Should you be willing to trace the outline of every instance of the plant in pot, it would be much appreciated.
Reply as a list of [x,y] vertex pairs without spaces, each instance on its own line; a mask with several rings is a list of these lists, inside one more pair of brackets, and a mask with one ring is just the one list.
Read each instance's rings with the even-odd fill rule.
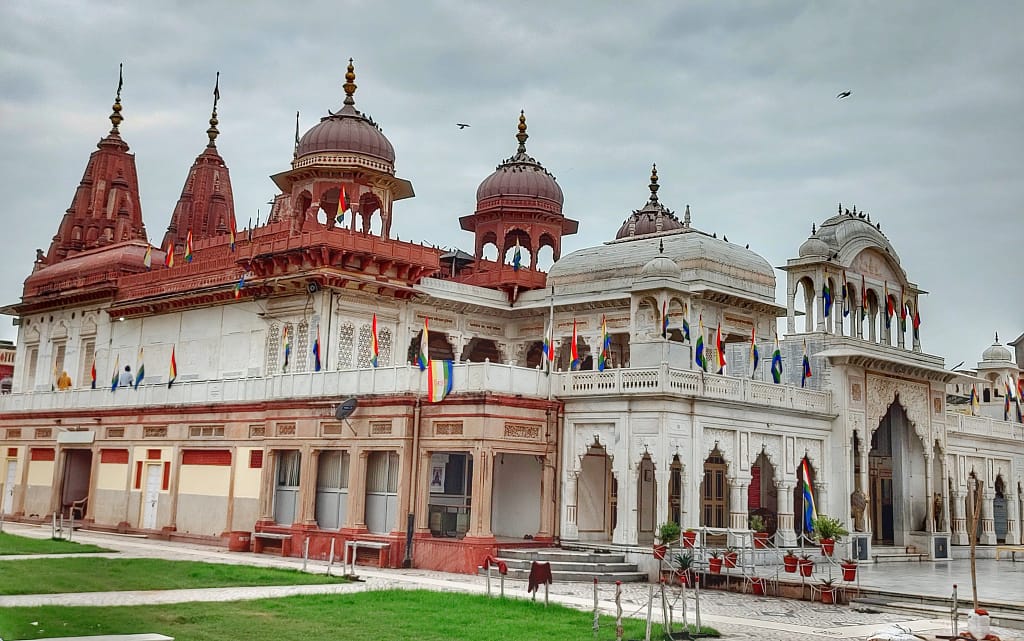
[[680,527],[677,523],[669,521],[661,524],[657,535],[658,543],[654,547],[654,555],[656,559],[664,559],[669,545],[678,539],[681,531]]
[[693,563],[693,554],[689,552],[685,553],[677,554],[674,560],[675,569],[683,584],[689,587],[693,584],[693,573],[692,569]]
[[801,575],[805,577],[810,577],[813,571],[814,563],[810,555],[801,555],[798,561],[798,568]]
[[834,584],[834,580],[832,578],[823,580],[819,586],[819,590],[821,595],[821,601],[825,604],[835,604],[835,599],[836,587]]
[[734,548],[730,546],[726,550],[723,556],[724,564],[725,568],[734,568],[737,566],[738,558],[738,552]]
[[787,573],[795,573],[797,570],[799,557],[791,549],[783,556],[784,568]]
[[695,547],[696,536],[697,532],[693,528],[689,528],[684,532],[682,534],[682,538],[683,546],[691,549]]
[[767,547],[767,542],[769,537],[764,519],[759,515],[752,515],[749,521],[750,528],[754,531],[753,538],[754,547],[756,548],[763,549]]
[[753,576],[751,579],[751,585],[753,594],[758,595],[763,595],[766,593],[765,584],[765,577]]
[[843,527],[839,520],[825,515],[821,515],[813,520],[812,524],[813,530],[821,545],[822,555],[831,556],[834,551],[835,542],[843,537],[848,535],[849,531]]
[[841,564],[842,574],[844,581],[852,581],[856,580],[858,566],[857,561],[850,559],[844,559]]
[[713,574],[720,574],[722,568],[723,560],[721,557],[721,551],[717,550],[712,551],[708,561],[709,567],[709,571]]

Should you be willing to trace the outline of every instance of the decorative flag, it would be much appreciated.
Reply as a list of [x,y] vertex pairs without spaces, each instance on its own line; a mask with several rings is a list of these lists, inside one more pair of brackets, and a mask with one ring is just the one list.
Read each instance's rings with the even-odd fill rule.
[[236,284],[234,288],[234,296],[236,299],[240,298],[243,289],[245,285],[246,272],[245,274],[244,271],[239,280]]
[[864,276],[862,274],[861,303],[861,319],[862,321],[866,318],[867,314],[867,307],[868,303],[867,292]]
[[91,367],[91,388],[96,389],[97,382],[96,359],[94,354]]
[[720,322],[718,323],[716,334],[716,350],[717,372],[719,374],[723,374],[727,363],[724,352],[724,346],[723,342]]
[[453,365],[453,361],[449,360],[430,360],[428,366],[428,401],[437,403],[443,400],[452,391]]
[[751,379],[754,379],[759,362],[759,352],[756,343],[756,328],[752,328],[750,356],[751,367]]
[[851,311],[851,307],[849,299],[849,289],[847,285],[847,277],[845,269],[842,276],[843,280],[841,291],[841,295],[843,300],[843,308],[842,312],[844,317],[848,317]]
[[800,473],[802,484],[802,492],[804,503],[804,532],[809,533],[813,531],[813,522],[817,517],[815,501],[810,481],[810,467],[806,457],[801,461]]
[[891,327],[891,321],[894,314],[894,308],[893,303],[887,288],[887,280],[884,285],[885,307],[885,328],[888,329]]
[[229,214],[228,219],[229,225],[229,229],[230,249],[233,253],[236,248],[236,223],[235,218],[233,214]]
[[783,368],[779,340],[776,332],[775,337],[775,342],[771,366],[771,373],[775,384],[781,383],[781,379]]
[[173,240],[169,240],[165,256],[165,267],[169,268],[174,266],[174,245]]
[[806,341],[804,341],[804,345],[802,365],[802,372],[801,387],[805,387],[806,381],[813,376],[812,375],[811,367],[807,351]]
[[[253,232],[254,234],[252,219],[250,218],[248,222],[248,225],[246,229],[247,233],[247,240],[251,243],[253,239]],[[257,214],[257,222],[258,224],[259,211],[258,209]]]
[[138,361],[136,376],[132,387],[136,390],[144,378],[145,373],[144,366],[144,361],[143,348],[140,347]]
[[185,256],[186,261],[190,263],[194,259],[193,248],[193,240],[192,231],[193,230],[189,229],[186,239]]
[[668,337],[668,331],[669,323],[667,305],[667,301],[663,301],[663,306],[662,335],[663,339]]
[[317,334],[313,345],[312,352],[314,359],[314,371],[317,372],[321,371],[321,355],[320,332],[319,323],[317,326]]
[[690,342],[691,339],[690,334],[690,327],[688,321],[688,304],[684,304],[683,316],[682,325],[682,331],[685,342]]
[[976,385],[972,384],[971,395],[970,394],[971,415],[977,415],[980,409],[980,401],[977,390]]
[[377,319],[376,314],[373,313],[371,330],[372,334],[371,339],[371,363],[374,368],[378,367],[379,361],[379,348],[377,324]]
[[282,368],[282,373],[287,373],[289,364],[291,348],[291,340],[289,328],[289,325],[285,324],[282,335],[283,350],[284,356]]
[[703,371],[707,372],[707,359],[704,346],[704,329],[702,321],[702,314],[699,314],[699,331],[695,349],[695,362]]
[[517,237],[515,247],[513,255],[513,268],[516,272],[520,269],[521,265],[522,256],[521,255],[521,246]]
[[344,214],[349,208],[344,187],[343,185],[339,187],[339,202],[335,220],[338,225],[344,224]]
[[111,391],[115,391],[118,387],[119,383],[119,372],[120,368],[119,361],[119,354],[115,360],[115,364],[111,381]]
[[1017,397],[1019,402],[1024,402],[1024,375],[1018,379],[1017,386]]
[[168,388],[171,388],[176,379],[177,375],[177,370],[175,350],[175,346],[172,345],[172,351],[170,359],[168,381]]
[[912,322],[912,330],[914,340],[919,340],[919,329],[921,322],[919,310],[915,310]]
[[577,334],[577,320],[574,318],[573,330],[571,348],[570,346],[571,361],[570,366],[571,370],[576,370],[580,364],[577,342],[578,341]]
[[601,335],[601,344],[598,361],[598,370],[602,371],[607,367],[610,354],[611,338],[607,331],[606,321],[606,317],[602,314]]
[[421,371],[427,370],[429,359],[429,349],[428,318],[425,317],[423,330],[421,336],[419,351],[417,355],[417,363]]
[[828,274],[826,273],[823,285],[822,292],[824,307],[824,317],[829,318],[833,302],[831,290],[829,282]]
[[147,271],[151,270],[152,260],[152,246],[148,245],[147,246],[143,261],[143,265],[146,267]]
[[1009,421],[1010,412],[1011,390],[1009,384],[1004,382],[1005,390],[1006,392],[1004,398],[1004,421]]
[[545,374],[549,374],[553,369],[553,364],[555,356],[554,352],[553,329],[553,324],[546,326],[545,334],[542,345],[542,350],[544,358],[544,362]]
[[900,296],[901,294],[900,303],[900,332],[905,334],[907,326],[908,308],[908,304],[904,296],[904,291],[901,286]]

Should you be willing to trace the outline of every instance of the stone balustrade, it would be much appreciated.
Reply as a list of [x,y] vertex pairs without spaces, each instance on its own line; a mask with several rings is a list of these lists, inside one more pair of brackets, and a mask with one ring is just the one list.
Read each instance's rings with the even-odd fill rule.
[[960,433],[1016,440],[1024,440],[1024,425],[1012,420],[1008,421],[982,416],[974,416],[960,413],[948,412],[946,416],[947,433]]

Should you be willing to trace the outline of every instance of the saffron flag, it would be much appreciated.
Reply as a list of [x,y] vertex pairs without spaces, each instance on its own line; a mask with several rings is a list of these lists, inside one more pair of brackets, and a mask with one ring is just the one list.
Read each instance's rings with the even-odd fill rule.
[[601,343],[598,361],[598,370],[602,371],[607,367],[610,353],[611,338],[607,331],[606,321],[606,317],[602,314],[601,335]]
[[684,305],[682,325],[682,329],[683,337],[686,342],[690,342],[691,339],[690,334],[690,327],[688,321],[688,304]]
[[843,280],[841,291],[841,295],[843,300],[843,308],[842,312],[844,317],[848,317],[850,313],[851,309],[849,298],[849,290],[846,272],[844,271],[842,276]]
[[905,334],[907,326],[908,308],[908,304],[904,296],[904,291],[901,286],[900,299],[900,332]]
[[833,302],[829,279],[826,272],[822,290],[822,295],[824,307],[824,317],[829,318],[831,311]]
[[570,366],[571,370],[577,370],[580,364],[580,361],[577,342],[578,342],[577,327],[577,320],[574,318],[573,330],[571,348],[570,346],[571,361]]
[[321,353],[320,332],[319,323],[317,329],[317,334],[313,345],[312,352],[314,360],[314,371],[317,372],[321,371]]
[[379,345],[378,338],[377,319],[376,314],[373,313],[371,329],[371,363],[374,368],[378,367],[379,361]]
[[452,391],[453,365],[453,361],[449,360],[430,360],[428,366],[428,401],[437,403],[443,400]]
[[229,214],[228,218],[229,226],[229,239],[230,249],[233,253],[236,248],[236,222],[233,214]]
[[867,291],[863,274],[862,276],[861,303],[861,319],[862,321],[866,318],[867,314],[867,308],[868,304]]
[[97,382],[96,359],[94,354],[91,367],[91,388],[96,389]]
[[662,335],[663,339],[668,337],[669,320],[667,306],[667,300],[663,304]]
[[185,257],[186,261],[190,263],[194,259],[193,248],[193,241],[192,230],[190,229],[187,234],[186,241],[185,253]]
[[429,341],[428,318],[424,317],[424,326],[421,334],[421,338],[419,350],[416,361],[421,371],[427,370],[429,359]]
[[891,321],[894,314],[894,309],[892,299],[888,291],[886,282],[884,286],[885,306],[885,328],[888,329],[891,327]]
[[805,387],[806,381],[812,377],[811,367],[807,351],[806,341],[804,341],[804,345],[802,365],[802,372],[801,387]]
[[542,343],[542,350],[544,358],[544,365],[545,373],[548,374],[553,371],[553,365],[555,357],[555,352],[553,336],[553,324],[549,324],[546,328],[544,337]]
[[718,323],[716,334],[716,350],[717,372],[719,374],[723,374],[727,363],[724,352],[724,346],[720,322]]
[[240,298],[243,289],[245,285],[245,281],[246,273],[243,273],[234,288],[234,296],[236,299]]
[[1010,386],[1004,382],[1006,392],[1004,398],[1004,421],[1009,421],[1010,413],[1010,407],[1011,395]]
[[804,504],[804,532],[809,533],[813,531],[813,522],[817,517],[816,506],[810,479],[810,467],[806,457],[801,461],[800,473],[802,484],[802,492]]
[[703,371],[707,372],[707,359],[704,347],[704,329],[702,321],[702,313],[699,316],[699,325],[698,336],[695,348],[695,362]]
[[115,360],[115,364],[111,381],[111,391],[115,391],[118,387],[119,383],[119,372],[120,368],[119,361],[119,354]]
[[175,348],[176,347],[172,346],[172,351],[170,359],[169,367],[168,382],[168,388],[171,388],[176,379],[177,375],[177,368],[176,361]]
[[915,309],[912,322],[912,327],[913,337],[915,340],[919,340],[919,330],[921,323],[919,311]]
[[173,240],[169,240],[165,256],[165,267],[169,268],[174,266],[174,245]]
[[980,401],[977,390],[976,385],[972,385],[970,397],[971,415],[977,415],[980,409]]
[[344,186],[339,186],[339,200],[338,207],[335,219],[337,224],[340,225],[344,224],[344,213],[348,210],[349,206],[347,202]]
[[513,268],[516,272],[520,269],[522,257],[521,252],[521,246],[517,237],[515,247],[513,255]]
[[147,271],[151,270],[152,262],[152,246],[147,245],[147,247],[144,255],[143,264],[146,267]]
[[289,329],[289,325],[285,324],[282,334],[283,358],[282,372],[287,374],[290,359],[291,347],[291,338]]
[[752,327],[750,356],[751,368],[751,378],[753,379],[755,376],[759,362],[759,352],[756,343],[756,329]]
[[771,366],[771,373],[775,384],[781,383],[781,379],[783,368],[781,353],[778,337],[776,332],[775,337],[775,342]]
[[143,348],[140,347],[139,353],[138,360],[137,370],[133,385],[133,389],[137,389],[144,378],[145,374],[144,363],[144,359]]

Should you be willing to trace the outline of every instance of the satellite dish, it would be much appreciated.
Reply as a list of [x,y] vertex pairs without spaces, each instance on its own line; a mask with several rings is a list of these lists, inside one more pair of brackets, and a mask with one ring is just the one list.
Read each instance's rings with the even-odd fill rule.
[[343,401],[336,409],[335,415],[338,420],[345,420],[354,412],[357,407],[357,400],[354,396]]

